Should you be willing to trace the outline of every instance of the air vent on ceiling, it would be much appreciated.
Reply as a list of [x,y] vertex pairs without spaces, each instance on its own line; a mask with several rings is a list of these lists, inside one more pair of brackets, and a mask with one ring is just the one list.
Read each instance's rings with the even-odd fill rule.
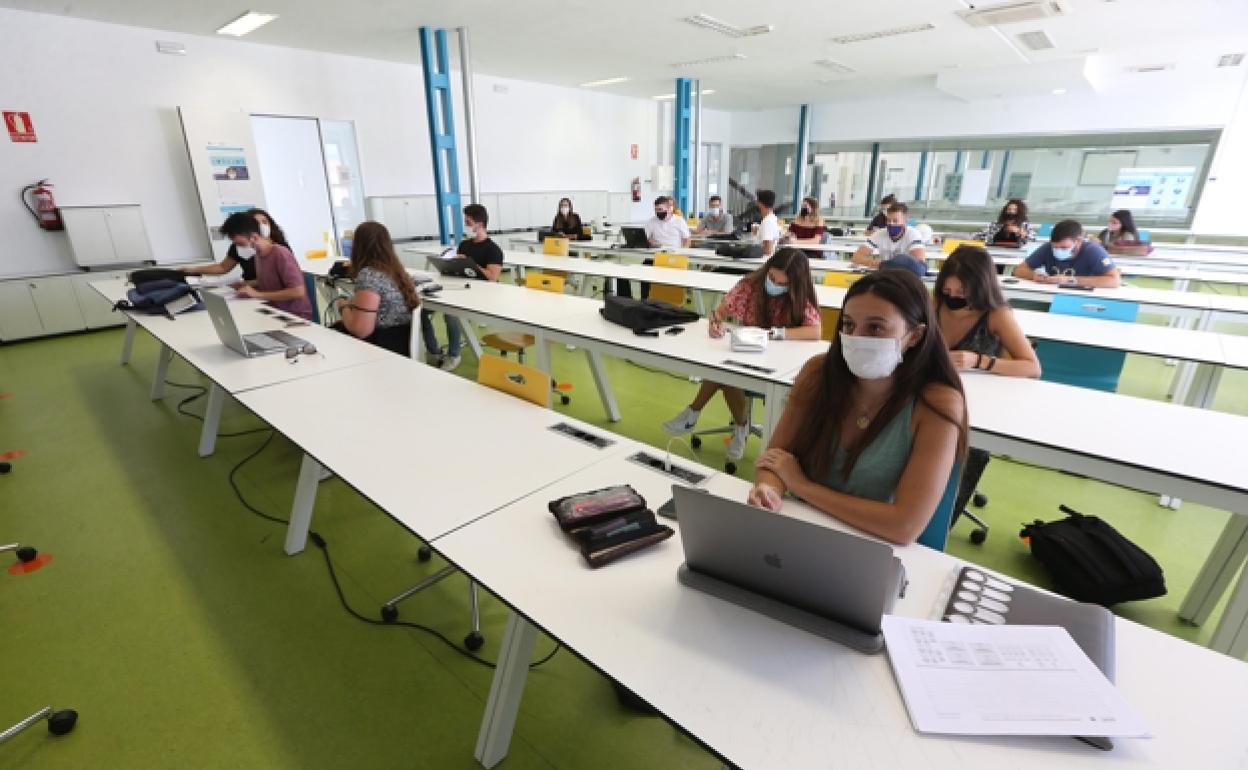
[[975,27],[994,26],[1039,20],[1069,14],[1068,0],[1021,0],[1017,2],[1011,2],[980,8],[973,7],[967,10],[959,11],[958,15],[968,24]]
[[683,19],[686,23],[723,34],[735,38],[739,38],[767,34],[773,30],[773,26],[769,24],[744,28],[733,25],[704,13],[700,13]]
[[815,61],[814,63],[819,66],[837,73],[844,74],[851,74],[857,72],[854,68],[835,60],[827,58],[823,58]]
[[1054,42],[1044,30],[1035,30],[1019,34],[1015,36],[1025,47],[1032,51],[1051,50],[1056,47]]
[[864,33],[839,36],[831,38],[831,42],[838,44],[847,44],[903,35],[935,29],[935,25],[930,23],[893,28]]
[[711,57],[695,60],[672,63],[670,67],[677,68],[687,68],[717,64],[727,63],[747,59],[746,54],[734,53],[726,56]]
[[1145,65],[1129,67],[1127,71],[1138,74],[1144,74],[1161,72],[1173,70],[1175,66],[1173,63],[1168,63],[1164,64]]
[[1221,68],[1226,67],[1237,67],[1241,65],[1245,57],[1245,53],[1235,53],[1233,54],[1225,54],[1219,57],[1217,64],[1217,67]]

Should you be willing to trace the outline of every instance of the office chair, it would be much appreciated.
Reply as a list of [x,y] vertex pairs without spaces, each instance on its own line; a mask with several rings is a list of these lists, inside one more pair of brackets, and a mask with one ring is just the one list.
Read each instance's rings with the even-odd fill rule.
[[990,529],[987,523],[967,508],[969,502],[978,508],[988,504],[988,497],[978,490],[977,486],[990,459],[990,454],[983,449],[970,448],[959,484],[958,494],[953,502],[951,519],[948,528],[952,529],[963,515],[976,525],[969,537],[972,543],[979,545],[986,541]]
[[[754,401],[764,399],[762,394],[750,391],[744,391],[746,402],[745,408],[749,425],[749,433],[761,439],[762,435],[762,424],[753,421]],[[701,437],[712,435],[723,435],[728,439],[734,430],[735,424],[731,420],[727,426],[694,431],[690,435],[690,445],[696,449],[700,447],[702,443]],[[726,472],[731,475],[735,474],[738,467],[735,461],[726,459],[724,467]]]
[[[47,706],[0,732],[0,745],[15,737],[40,721],[47,719],[49,734],[56,736],[68,734],[75,726],[78,716],[77,712],[71,709],[54,710],[51,706]],[[35,561],[39,553],[35,548],[16,543],[0,546],[0,553],[14,551],[20,563],[26,564]],[[12,468],[8,463],[4,463],[5,468],[0,473],[6,473]]]
[[[684,306],[686,299],[686,291],[684,287],[663,284],[651,283],[648,298],[668,303],[680,307]],[[686,255],[661,252],[654,256],[654,266],[673,269],[688,269],[689,259]]]
[[[482,337],[482,343],[486,346],[499,350],[504,357],[509,353],[516,353],[519,361],[523,363],[526,350],[536,344],[535,336],[522,332],[505,331],[489,333]],[[565,283],[563,275],[557,273],[529,271],[524,278],[526,288],[563,294]],[[567,393],[573,389],[572,383],[557,382],[552,380],[552,389],[559,395],[560,403],[565,406],[571,403],[571,396]]]
[[945,490],[928,524],[916,540],[920,544],[938,551],[944,551],[947,543],[948,534],[953,524],[955,517],[955,502],[960,485],[961,471],[959,464],[955,463]]
[[[1042,340],[1036,343],[1036,352],[1041,364],[1043,380],[1115,393],[1126,358],[1125,352],[1051,341]],[[1121,322],[1135,322],[1139,311],[1139,303],[1068,294],[1055,294],[1049,308],[1050,313],[1088,317]]]

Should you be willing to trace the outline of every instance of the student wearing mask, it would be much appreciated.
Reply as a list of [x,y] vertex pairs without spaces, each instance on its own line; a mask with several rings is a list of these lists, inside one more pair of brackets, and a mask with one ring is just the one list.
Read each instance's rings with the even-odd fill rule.
[[645,225],[645,230],[650,246],[654,248],[671,249],[687,247],[691,244],[691,234],[687,224],[683,217],[674,214],[674,203],[669,196],[658,196],[654,202],[654,215]]
[[1113,260],[1099,243],[1085,239],[1083,229],[1079,222],[1072,220],[1065,220],[1054,225],[1049,242],[1035,249],[1024,262],[1015,268],[1014,275],[1020,278],[1048,284],[1075,284],[1097,288],[1115,288],[1121,286],[1121,274]]
[[[220,263],[205,265],[182,267],[181,271],[190,275],[225,275],[232,271],[236,266],[240,268],[244,281],[251,282],[256,279],[254,252],[244,246],[241,254],[238,246],[231,243],[227,253]],[[254,217],[259,225],[260,234],[274,243],[290,249],[289,245],[283,231],[269,213],[261,209],[254,208],[244,213]]]
[[553,221],[551,229],[557,234],[566,236],[573,240],[583,238],[583,226],[581,218],[573,210],[572,201],[568,198],[562,198],[559,202],[557,213]]
[[221,226],[221,232],[230,239],[240,256],[254,252],[256,278],[253,282],[241,282],[233,286],[239,295],[264,300],[278,308],[308,320],[312,320],[312,309],[301,268],[288,247],[276,243],[269,237],[262,236],[260,225],[256,218],[247,213],[238,212],[229,216]]
[[764,257],[770,257],[774,252],[781,239],[781,231],[778,220],[774,212],[775,204],[775,194],[773,190],[761,189],[756,191],[756,203],[761,219],[758,229],[758,238],[761,244]]
[[[480,268],[486,280],[497,282],[503,269],[504,255],[502,250],[488,235],[488,213],[485,207],[479,204],[469,204],[463,208],[465,237],[458,246],[458,255],[472,259]],[[423,341],[430,363],[446,371],[453,371],[461,364],[462,328],[458,319],[444,314],[444,319],[448,342],[445,352],[441,353],[433,326],[431,312],[422,309],[420,316]]]
[[734,232],[734,224],[732,215],[724,210],[722,200],[719,195],[712,195],[708,202],[709,206],[705,216],[701,219],[695,232],[700,235],[727,235]]
[[[816,340],[821,336],[821,320],[808,261],[803,252],[792,248],[784,248],[771,257],[762,267],[742,278],[709,315],[709,333],[712,338],[722,337],[727,331],[725,324],[731,319],[742,325],[770,328],[771,339]],[[727,458],[734,461],[742,458],[749,435],[750,416],[746,410],[747,402],[743,390],[704,380],[692,402],[676,416],[662,425],[670,435],[684,435],[693,431],[704,408],[717,392],[722,391],[734,422]]]
[[959,376],[950,359],[932,309],[931,297],[920,279],[904,271],[882,271],[860,278],[847,292],[841,316],[841,329],[826,353],[811,360],[802,368],[768,449],[758,458],[756,481],[748,496],[748,503],[773,511],[778,510],[786,491],[847,524],[896,544],[911,544],[927,527],[951,480],[956,463],[965,452],[968,434],[965,398]]
[[982,238],[988,245],[1016,246],[1024,244],[1031,239],[1031,235],[1026,204],[1022,199],[1009,199],[1002,209],[996,221],[990,224],[982,234]]
[[786,243],[799,244],[805,243],[812,244],[822,243],[822,238],[826,230],[825,222],[819,212],[817,199],[810,197],[804,197],[798,215],[790,225],[788,231],[789,239]]
[[1131,241],[1136,242],[1141,241],[1138,230],[1134,222],[1132,211],[1124,209],[1113,212],[1109,219],[1108,226],[1099,233],[1097,240],[1108,249],[1117,241]]
[[866,228],[865,232],[868,236],[875,231],[886,227],[888,223],[888,208],[892,205],[898,202],[895,195],[889,194],[882,199],[880,203],[879,209]]
[[881,269],[906,269],[921,278],[926,275],[926,257],[922,234],[914,228],[907,225],[908,208],[904,203],[894,202],[888,208],[888,218],[884,228],[868,235],[865,242],[855,252],[851,260],[856,264]]
[[356,337],[405,356],[410,355],[410,335],[413,311],[419,306],[419,297],[412,281],[396,254],[391,237],[386,227],[378,222],[366,221],[355,228],[348,273],[356,288],[351,297],[338,299],[335,303],[341,319],[335,327]]
[[1037,356],[1014,316],[1002,293],[993,260],[985,248],[969,245],[961,245],[948,255],[935,281],[934,297],[937,305],[936,315],[954,365],[959,370],[979,370],[1005,376],[1039,378],[1041,371]]

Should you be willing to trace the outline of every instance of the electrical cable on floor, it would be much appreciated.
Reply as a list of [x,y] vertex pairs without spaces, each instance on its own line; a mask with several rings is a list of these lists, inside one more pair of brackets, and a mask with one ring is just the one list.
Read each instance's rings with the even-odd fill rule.
[[[330,577],[342,606],[349,615],[371,625],[406,627],[422,631],[435,637],[458,653],[487,668],[494,669],[496,664],[463,649],[456,643],[434,628],[407,621],[391,622],[367,618],[349,605],[342,590],[329,554],[327,543],[319,533],[310,530],[309,537],[322,551]],[[228,475],[229,484],[239,502],[252,513],[272,523],[288,525],[288,520],[267,513],[251,504],[244,496],[235,479],[237,475],[246,464],[261,454],[269,445],[278,432],[274,429],[265,428],[270,434],[260,446],[233,466]],[[551,660],[562,647],[557,641],[554,649],[541,659],[529,665],[530,670],[536,668]],[[176,387],[193,388],[202,388],[202,386],[182,385],[166,382]],[[200,418],[196,415],[182,412],[188,416]]]
[[[199,391],[178,402],[175,408],[178,413],[202,422],[205,417],[186,410],[186,406],[204,396],[207,392],[207,387],[197,384],[186,384],[178,383],[165,379],[165,384],[172,387],[195,390]],[[267,427],[258,428],[235,432],[217,433],[217,438],[233,438],[261,433],[271,430]]]

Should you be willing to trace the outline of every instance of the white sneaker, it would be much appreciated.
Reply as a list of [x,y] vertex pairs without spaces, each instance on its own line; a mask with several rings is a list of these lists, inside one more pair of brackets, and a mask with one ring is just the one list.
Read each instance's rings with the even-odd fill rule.
[[663,423],[663,430],[669,434],[675,436],[685,435],[691,432],[695,427],[700,416],[700,411],[687,407],[675,417]]
[[461,362],[461,357],[457,355],[455,356],[444,356],[440,364],[441,370],[450,372],[456,370],[459,366]]
[[739,460],[743,457],[746,445],[750,435],[750,430],[749,425],[738,425],[734,424],[732,428],[732,436],[727,451],[727,459],[734,461]]

